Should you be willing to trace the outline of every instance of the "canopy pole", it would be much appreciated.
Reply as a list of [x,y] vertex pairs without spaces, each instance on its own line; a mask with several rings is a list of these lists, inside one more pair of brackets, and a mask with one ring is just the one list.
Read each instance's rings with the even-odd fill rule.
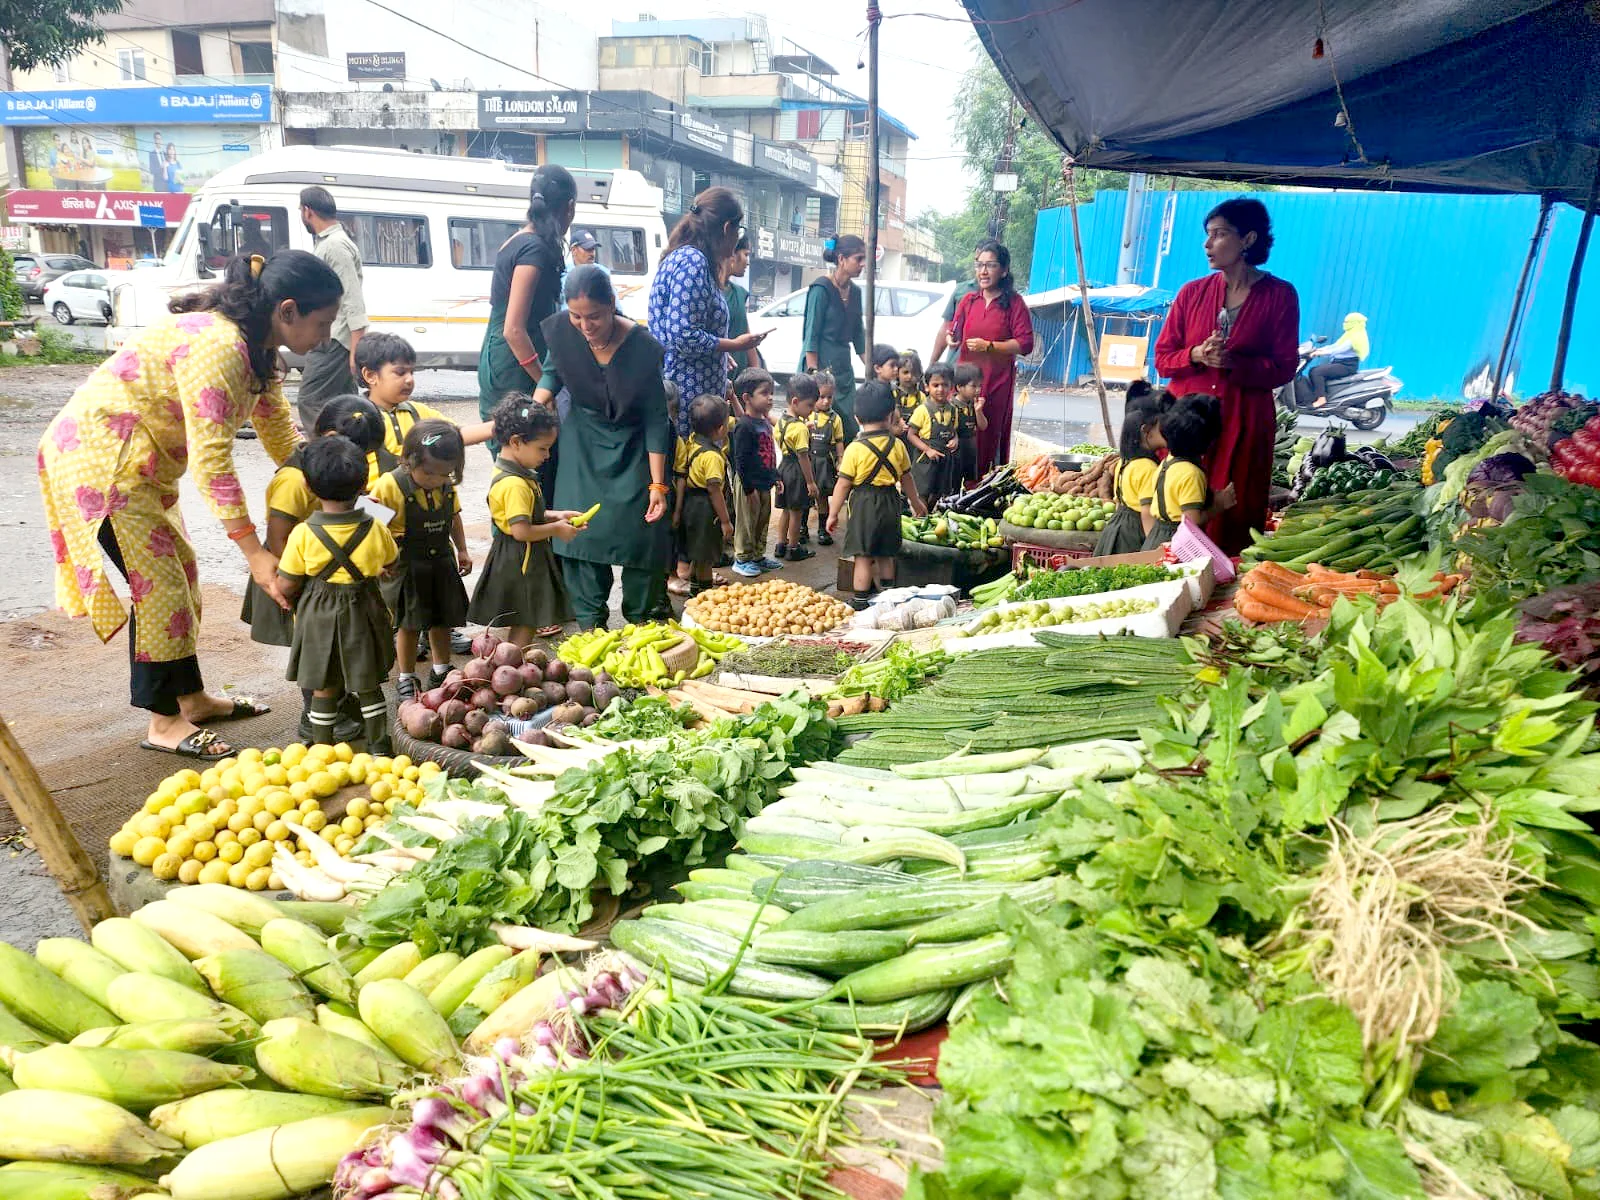
[[42,860],[87,934],[100,921],[119,915],[93,862],[84,850],[24,751],[15,739],[8,723],[0,718],[0,791],[21,824],[25,827]]
[[1494,373],[1491,399],[1498,400],[1501,394],[1511,350],[1521,321],[1526,293],[1534,263],[1547,232],[1554,201],[1553,193],[1542,196],[1537,222],[1515,291],[1503,342]]
[[1597,203],[1600,203],[1600,149],[1597,149],[1596,169],[1591,185],[1569,275],[1549,390],[1562,391],[1565,366],[1585,258],[1596,215]]
[[1066,189],[1072,228],[1074,253],[1080,292],[1080,303],[1093,376],[1096,384],[1106,438],[1114,442],[1117,432],[1113,428],[1109,414],[1108,395],[1098,359],[1098,342],[1091,305],[1084,261],[1073,164],[1070,159],[1064,159],[1062,169],[1062,176]]
[[[865,334],[869,363],[874,352],[879,209],[880,201],[880,129],[878,100],[879,78],[879,30],[882,18],[876,0],[868,0],[868,122],[869,128],[867,182],[868,224],[866,238]],[[873,373],[869,370],[869,382]]]

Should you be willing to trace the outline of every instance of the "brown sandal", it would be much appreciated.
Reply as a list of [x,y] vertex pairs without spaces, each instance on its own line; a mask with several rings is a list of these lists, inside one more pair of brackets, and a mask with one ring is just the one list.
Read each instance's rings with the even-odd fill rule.
[[182,739],[175,747],[164,747],[143,739],[140,744],[141,748],[182,757],[211,762],[230,757],[234,752],[233,748],[209,730],[200,729]]

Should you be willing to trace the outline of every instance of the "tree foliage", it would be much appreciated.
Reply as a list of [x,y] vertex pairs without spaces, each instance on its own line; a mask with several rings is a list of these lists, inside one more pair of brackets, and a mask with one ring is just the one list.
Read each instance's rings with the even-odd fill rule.
[[4,248],[0,248],[0,319],[14,321],[25,315],[26,303],[16,276],[12,256]]
[[14,70],[28,70],[38,66],[62,63],[84,47],[102,40],[104,35],[95,20],[99,15],[120,11],[122,0],[0,0],[0,34]]

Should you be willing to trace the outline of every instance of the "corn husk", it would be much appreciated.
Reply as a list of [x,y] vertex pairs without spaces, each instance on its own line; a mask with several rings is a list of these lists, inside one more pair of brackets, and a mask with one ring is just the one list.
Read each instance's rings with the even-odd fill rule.
[[436,1074],[458,1071],[460,1066],[458,1046],[444,1019],[420,991],[401,980],[378,980],[362,989],[359,998],[361,1020],[398,1056],[411,1065]]
[[378,979],[389,978],[403,978],[422,963],[423,957],[419,948],[411,941],[400,943],[383,951],[370,963],[355,974],[355,981],[359,988]]
[[253,938],[259,937],[260,930],[269,921],[285,915],[274,902],[261,895],[224,884],[197,884],[172,889],[166,893],[166,898],[179,905],[201,909],[223,920]]
[[16,1017],[57,1038],[68,1039],[88,1029],[117,1023],[115,1017],[98,1003],[48,970],[33,957],[4,942],[0,942],[0,1000]]
[[0,1096],[0,1158],[92,1164],[141,1165],[174,1155],[182,1150],[181,1143],[155,1131],[118,1105],[90,1096],[52,1089],[20,1089]]
[[416,988],[425,995],[429,995],[462,960],[458,954],[446,951],[426,958],[413,970],[404,976],[404,982]]
[[338,1011],[337,1007],[321,1003],[316,1009],[317,1023],[324,1029],[367,1045],[382,1058],[387,1059],[400,1068],[407,1066],[359,1017]]
[[188,959],[157,933],[127,918],[111,918],[96,925],[91,933],[91,945],[130,972],[161,976],[203,995],[209,995],[205,982],[190,964]]
[[128,1172],[109,1167],[38,1161],[11,1162],[0,1168],[0,1195],[9,1200],[132,1200],[136,1197],[149,1196],[154,1185],[149,1180]]
[[292,970],[310,987],[329,999],[351,1004],[356,1003],[357,988],[349,971],[342,965],[324,937],[309,925],[293,919],[280,918],[264,925],[261,937],[261,948]]
[[216,1141],[239,1136],[264,1128],[359,1108],[357,1103],[341,1099],[285,1092],[268,1093],[239,1089],[219,1089],[155,1108],[150,1115],[150,1124],[161,1133],[178,1140],[190,1150]]
[[253,1028],[249,1023],[225,1017],[215,1019],[181,1018],[115,1026],[88,1031],[72,1039],[71,1045],[131,1050],[146,1049],[178,1051],[193,1054],[208,1054],[248,1036]]
[[16,1086],[8,1073],[4,1071],[0,1071],[0,1094],[16,1090]]
[[56,1042],[58,1039],[32,1026],[13,1015],[10,1011],[0,1005],[0,1050],[8,1049],[20,1053],[30,1052]]
[[110,982],[128,970],[104,954],[76,938],[47,938],[39,941],[35,948],[35,956],[41,964],[64,981],[77,988],[103,1007],[107,1006],[107,992]]
[[357,1145],[368,1130],[388,1122],[396,1115],[388,1108],[370,1107],[260,1129],[242,1135],[210,1143],[190,1153],[162,1182],[174,1200],[284,1200],[328,1184],[344,1155]]
[[[109,994],[113,1013],[124,1023],[138,1024],[177,1019],[225,1021],[242,1029],[245,1037],[254,1037],[259,1031],[258,1024],[236,1007],[196,993],[164,977],[131,972],[112,981]],[[114,1019],[102,1024],[116,1024]]]
[[254,949],[256,944],[252,938],[220,918],[199,908],[170,901],[155,901],[132,913],[132,921],[158,934],[191,961],[228,949]]
[[448,1018],[449,1028],[459,1038],[467,1036],[490,1014],[537,978],[541,953],[537,950],[527,950],[505,961],[482,977],[463,1002]]
[[256,1061],[261,1070],[275,1082],[289,1090],[314,1095],[345,1099],[387,1096],[407,1078],[410,1072],[399,1069],[361,1042],[334,1033],[306,1020],[291,1018],[269,1022],[262,1030],[262,1040],[256,1045]]
[[286,1017],[314,1018],[315,1000],[293,971],[271,955],[259,949],[225,951],[196,960],[194,964],[218,998],[235,1006],[260,1023]]
[[15,1083],[22,1089],[52,1088],[97,1097],[137,1113],[159,1105],[254,1077],[252,1068],[214,1062],[200,1055],[164,1050],[131,1050],[103,1047],[55,1045],[16,1058],[9,1064]]
[[315,927],[329,937],[342,932],[346,921],[356,910],[351,904],[340,901],[317,901],[284,900],[275,902],[282,916],[300,920]]
[[564,994],[583,990],[583,981],[578,973],[567,967],[560,967],[538,978],[517,992],[486,1017],[467,1037],[465,1047],[470,1054],[488,1054],[496,1040],[504,1036],[523,1037],[540,1021],[546,1019],[557,1011],[559,1001]]
[[511,958],[513,952],[503,945],[492,945],[470,955],[460,963],[433,989],[427,993],[430,1004],[446,1019],[458,1008],[478,982],[491,971]]

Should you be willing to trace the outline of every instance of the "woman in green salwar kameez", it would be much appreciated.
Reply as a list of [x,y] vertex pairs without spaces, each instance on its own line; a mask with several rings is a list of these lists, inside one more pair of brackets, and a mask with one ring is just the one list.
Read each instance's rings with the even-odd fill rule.
[[861,359],[867,379],[872,377],[866,346],[862,294],[854,281],[864,268],[866,257],[865,242],[855,235],[843,235],[829,245],[823,257],[833,266],[831,272],[812,281],[807,291],[803,329],[801,370],[807,371],[828,370],[833,374],[836,389],[833,409],[842,419],[846,442],[853,440],[859,428],[854,416],[856,373],[851,350]]
[[610,278],[596,266],[582,266],[568,274],[563,293],[568,308],[547,319],[541,329],[548,348],[535,400],[550,405],[564,386],[572,399],[556,444],[561,463],[551,507],[581,512],[600,504],[581,537],[554,547],[581,629],[606,625],[615,567],[622,570],[622,613],[627,622],[645,622],[664,605],[670,545],[667,514],[669,456],[673,440],[662,373],[663,348],[644,328],[618,313]]

